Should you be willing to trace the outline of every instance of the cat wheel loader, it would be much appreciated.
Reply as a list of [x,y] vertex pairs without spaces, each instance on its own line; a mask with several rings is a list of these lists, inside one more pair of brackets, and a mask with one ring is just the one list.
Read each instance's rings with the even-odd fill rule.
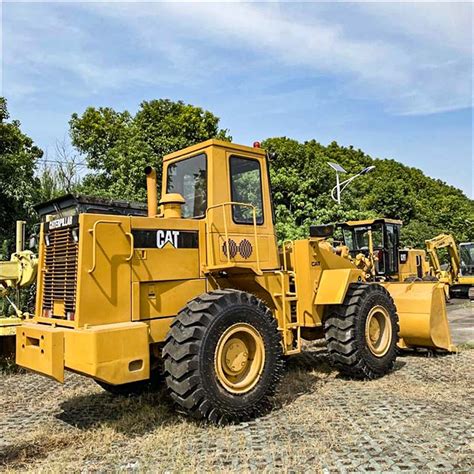
[[400,243],[400,234],[402,221],[393,219],[381,218],[363,220],[338,223],[337,227],[341,229],[343,238],[342,243],[343,245],[336,249],[337,253],[351,258],[357,266],[365,271],[369,280],[378,281],[393,281],[408,282],[416,280],[431,281],[437,280],[431,269],[426,257],[426,253],[423,249],[401,248]]
[[164,156],[162,190],[158,209],[156,171],[147,167],[148,216],[77,213],[42,224],[35,319],[17,328],[17,364],[63,382],[65,369],[90,377],[111,393],[136,393],[156,381],[165,383],[179,409],[196,418],[217,422],[246,419],[264,411],[282,376],[284,357],[301,352],[303,340],[326,338],[330,361],[346,376],[370,380],[388,373],[394,365],[399,339],[406,346],[440,347],[452,351],[442,286],[436,282],[373,282],[350,259],[337,255],[327,239],[332,234],[333,226],[312,226],[309,238],[277,245],[267,158],[265,150],[212,140]]

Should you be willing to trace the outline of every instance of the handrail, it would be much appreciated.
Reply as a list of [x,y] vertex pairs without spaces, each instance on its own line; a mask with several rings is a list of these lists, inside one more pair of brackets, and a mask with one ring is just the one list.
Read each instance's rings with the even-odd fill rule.
[[126,258],[126,261],[130,261],[133,257],[134,249],[134,237],[132,233],[130,232],[125,232],[125,235],[129,237],[130,241],[131,248],[130,252],[129,257]]
[[[252,209],[253,224],[256,254],[256,259],[257,273],[261,274],[259,254],[257,227],[256,207],[251,204],[232,201],[228,201],[223,203],[217,204],[207,207],[206,212],[206,221],[207,223],[209,211],[218,208],[222,208],[224,224],[225,244],[227,260],[227,265],[230,266],[232,265],[229,248],[229,236],[227,222],[227,218],[225,210],[225,206],[232,206],[237,205],[250,208]],[[211,233],[209,230],[206,237],[207,243],[207,259],[208,263],[211,262],[211,252],[212,246]],[[212,259],[213,265],[207,267],[216,267],[214,260]]]
[[118,221],[97,220],[94,224],[92,228],[87,231],[92,234],[93,238],[92,259],[92,267],[88,271],[89,274],[91,274],[95,271],[96,267],[96,250],[97,244],[96,246],[97,241],[96,236],[96,230],[99,224],[113,224],[121,226],[119,225],[123,224],[119,221]]

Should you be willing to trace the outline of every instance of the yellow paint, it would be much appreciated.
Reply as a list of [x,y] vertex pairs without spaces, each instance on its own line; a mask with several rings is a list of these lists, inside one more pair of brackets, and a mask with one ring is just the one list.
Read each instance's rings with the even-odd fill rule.
[[353,269],[337,269],[333,270],[327,270],[323,272],[316,296],[315,304],[320,305],[337,304],[341,304],[344,300],[347,289],[350,283],[360,281],[360,271]]
[[402,282],[411,277],[423,278],[425,276],[429,275],[430,271],[429,264],[426,258],[426,252],[421,249],[403,249],[403,251],[407,252],[407,261],[404,263],[399,263],[399,272],[398,279]]
[[442,283],[434,282],[416,282],[414,283],[387,283],[383,284],[393,297],[399,317],[400,327],[400,336],[403,340],[402,344],[408,347],[433,347],[445,349],[449,351],[456,350],[451,340],[445,302],[445,296]]
[[77,330],[64,330],[65,349],[64,358],[66,368],[82,373],[111,384],[119,384],[148,379],[149,375],[149,350],[148,327],[144,322],[105,324]]
[[17,364],[48,376],[53,378],[62,383],[64,380],[64,329],[29,323],[24,323],[16,329],[16,360]]
[[139,316],[140,320],[171,316],[175,315],[192,299],[197,295],[204,293],[206,290],[206,279],[194,279],[191,280],[164,281],[138,284],[140,288],[139,295]]

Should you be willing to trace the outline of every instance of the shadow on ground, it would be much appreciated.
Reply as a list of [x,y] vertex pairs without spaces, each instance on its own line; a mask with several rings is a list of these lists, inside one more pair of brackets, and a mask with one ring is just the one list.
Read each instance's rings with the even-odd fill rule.
[[[147,393],[137,396],[117,396],[104,392],[99,393],[95,392],[72,397],[64,401],[60,405],[61,412],[57,414],[56,418],[69,425],[84,431],[101,425],[106,425],[130,436],[141,436],[161,425],[179,424],[182,419],[166,392],[164,382],[157,391]],[[277,410],[285,405],[290,404],[303,395],[314,391],[316,384],[330,376],[333,372],[329,364],[326,349],[314,351],[304,351],[300,354],[288,358],[285,373],[279,390],[269,411]]]
[[110,426],[118,431],[131,436],[138,436],[143,435],[161,425],[168,425],[178,423],[179,418],[163,387],[156,391],[128,397],[111,395],[105,392],[76,396],[68,399],[60,404],[61,411],[56,417],[67,424],[83,430],[87,430],[102,425]]

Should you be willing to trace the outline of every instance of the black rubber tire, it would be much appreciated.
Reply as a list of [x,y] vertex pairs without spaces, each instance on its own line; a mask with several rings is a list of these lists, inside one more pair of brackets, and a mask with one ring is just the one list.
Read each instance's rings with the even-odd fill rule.
[[422,281],[432,282],[436,282],[440,280],[436,277],[432,275],[426,275],[422,277]]
[[[343,375],[358,379],[372,379],[380,377],[392,370],[397,356],[397,347],[399,328],[398,314],[392,298],[386,289],[379,284],[353,283],[349,287],[343,305],[332,306],[325,321],[325,335],[330,361]],[[377,305],[383,306],[388,312],[392,326],[392,337],[387,353],[379,358],[370,351],[366,341],[365,332],[366,319],[371,309]]]
[[[204,419],[216,423],[224,423],[241,421],[253,418],[266,412],[271,406],[270,397],[274,394],[283,372],[284,365],[282,354],[281,337],[277,328],[277,323],[271,312],[263,302],[251,294],[237,290],[225,289],[206,293],[189,302],[177,316],[172,324],[163,349],[163,354],[166,382],[171,396],[181,411],[197,419]],[[240,322],[246,323],[258,331],[264,342],[265,362],[258,382],[249,392],[238,394],[231,393],[220,384],[216,375],[214,364],[215,351],[220,337],[228,327]]]

